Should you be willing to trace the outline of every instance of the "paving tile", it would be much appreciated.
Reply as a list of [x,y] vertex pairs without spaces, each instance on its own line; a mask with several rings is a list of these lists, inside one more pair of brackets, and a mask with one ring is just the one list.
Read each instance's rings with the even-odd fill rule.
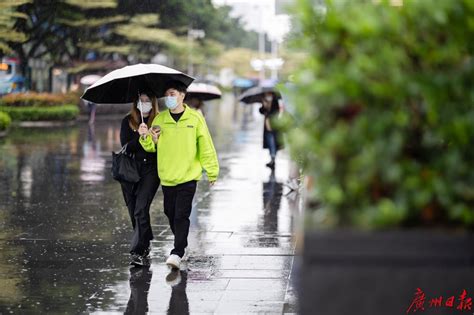
[[247,301],[270,302],[280,302],[284,300],[285,294],[284,290],[279,291],[277,290],[244,290],[246,291],[238,290],[226,290],[222,296],[221,301]]
[[228,285],[230,280],[228,279],[213,279],[206,281],[199,281],[189,280],[189,277],[188,279],[187,288],[187,292],[191,292],[196,291],[196,292],[215,291],[222,291],[226,289]]
[[210,289],[208,290],[203,290],[197,291],[195,290],[191,291],[187,290],[186,292],[188,300],[191,301],[191,300],[196,301],[219,301],[222,297],[223,296],[225,291],[223,290],[217,291]]
[[217,314],[242,314],[257,313],[261,314],[265,313],[272,314],[282,314],[283,306],[283,302],[270,302],[248,301],[221,301],[218,306],[215,312]]
[[227,287],[227,290],[243,290],[241,291],[250,290],[263,290],[282,291],[286,289],[287,283],[286,279],[281,279],[277,280],[273,279],[231,279]]
[[228,270],[220,269],[215,271],[212,275],[212,277],[221,278],[227,278],[234,279],[238,278],[261,279],[287,279],[289,274],[289,270],[267,270],[259,269],[261,270],[249,269],[230,269]]

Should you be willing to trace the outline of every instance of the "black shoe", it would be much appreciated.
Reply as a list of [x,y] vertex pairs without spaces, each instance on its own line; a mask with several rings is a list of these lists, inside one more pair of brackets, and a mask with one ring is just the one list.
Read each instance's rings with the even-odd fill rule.
[[148,258],[144,256],[136,254],[132,254],[130,265],[133,265],[138,267],[149,266],[150,264],[150,262]]
[[272,161],[266,164],[266,166],[270,168],[270,169],[274,169],[275,167],[275,162],[273,159]]

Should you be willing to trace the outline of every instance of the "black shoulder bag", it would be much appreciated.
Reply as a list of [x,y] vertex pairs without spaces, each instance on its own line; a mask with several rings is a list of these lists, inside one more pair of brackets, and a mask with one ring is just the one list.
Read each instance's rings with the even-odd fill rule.
[[119,182],[136,183],[140,180],[140,176],[138,170],[137,164],[134,158],[134,154],[128,153],[127,150],[127,144],[125,144],[118,153],[112,152],[112,177]]

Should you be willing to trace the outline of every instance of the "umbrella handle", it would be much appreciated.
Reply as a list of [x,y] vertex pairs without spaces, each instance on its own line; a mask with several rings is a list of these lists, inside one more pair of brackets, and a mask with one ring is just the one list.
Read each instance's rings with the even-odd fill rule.
[[[140,93],[138,93],[138,103],[140,107],[140,110],[141,122],[144,123],[144,121],[142,109],[142,103],[140,97]],[[146,136],[141,136],[144,141],[145,137]]]
[[142,103],[140,98],[140,94],[138,94],[138,103],[140,107],[141,121],[143,124],[144,122],[144,121],[142,109]]

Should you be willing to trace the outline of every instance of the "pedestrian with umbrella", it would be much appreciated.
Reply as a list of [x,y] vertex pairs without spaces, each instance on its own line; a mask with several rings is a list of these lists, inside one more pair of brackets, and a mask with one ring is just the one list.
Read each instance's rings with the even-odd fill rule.
[[165,85],[165,104],[168,109],[162,112],[154,119],[152,126],[159,125],[162,130],[159,134],[152,130],[149,135],[144,124],[141,133],[147,137],[139,139],[146,152],[156,152],[158,157],[158,174],[161,180],[164,198],[164,210],[169,221],[170,227],[174,235],[174,246],[166,263],[170,268],[179,269],[188,244],[187,240],[190,224],[189,218],[192,210],[192,201],[196,191],[197,183],[202,177],[203,170],[205,170],[211,186],[213,186],[218,176],[219,166],[216,151],[204,117],[195,110],[183,103],[186,92],[186,85],[179,81],[172,81]]
[[139,142],[139,138],[149,135],[149,129],[152,125],[153,120],[158,116],[158,102],[156,95],[164,94],[164,83],[170,80],[178,80],[185,86],[189,85],[194,79],[176,70],[164,66],[153,64],[137,64],[119,69],[111,72],[96,82],[86,90],[82,98],[99,104],[105,103],[112,104],[132,104],[130,113],[122,119],[120,137],[122,146],[126,146],[126,151],[134,156],[140,177],[139,181],[135,183],[121,181],[123,195],[130,217],[133,229],[133,234],[130,243],[131,265],[140,266],[145,266],[149,264],[149,256],[151,249],[150,242],[153,238],[149,212],[152,201],[160,184],[157,168],[157,158],[155,153],[146,152]]
[[283,144],[280,138],[280,134],[274,125],[274,120],[281,111],[280,101],[281,97],[280,93],[273,87],[260,86],[252,88],[243,93],[239,98],[239,101],[249,104],[260,103],[263,105],[259,108],[259,111],[264,117],[263,148],[269,150],[271,161],[265,165],[274,171],[275,168],[275,162],[277,151],[283,148]]
[[[87,101],[85,101],[86,104],[88,108],[89,114],[89,124],[92,125],[95,123],[95,119],[96,113],[97,104],[93,102]],[[89,86],[93,84],[101,78],[99,75],[95,75],[93,74],[91,75],[87,75],[81,78],[80,83],[85,86]]]
[[204,101],[207,101],[221,98],[222,93],[219,88],[211,84],[203,83],[192,83],[187,89],[185,100],[187,104],[188,104],[204,116],[204,111],[203,113],[204,105]]
[[157,98],[149,91],[139,94],[133,103],[130,111],[122,120],[120,132],[120,139],[122,147],[126,145],[126,152],[133,155],[140,175],[139,183],[120,182],[125,203],[128,209],[133,229],[133,234],[130,248],[131,260],[130,264],[138,266],[149,265],[149,256],[151,249],[150,243],[153,238],[153,234],[150,221],[150,207],[158,188],[160,184],[160,180],[157,174],[157,166],[156,155],[145,151],[139,143],[139,125],[144,124],[150,127],[153,120],[159,113],[158,110]]

